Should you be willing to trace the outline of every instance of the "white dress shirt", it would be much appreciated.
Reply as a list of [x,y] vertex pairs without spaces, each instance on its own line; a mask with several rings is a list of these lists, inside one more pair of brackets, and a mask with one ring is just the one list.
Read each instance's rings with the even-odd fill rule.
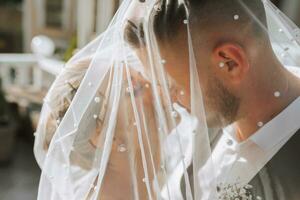
[[[246,184],[254,178],[255,176],[272,158],[289,140],[300,128],[300,97],[299,97],[274,118],[262,127],[255,133],[245,141],[239,143],[236,137],[236,131],[234,126],[229,126],[223,130],[223,134],[218,141],[212,153],[212,157],[216,170],[217,184],[221,183],[226,185],[231,184]],[[299,68],[288,67],[288,69],[297,75],[299,75]]]
[[[240,144],[235,136],[236,132],[234,126],[229,126],[223,129],[223,133],[216,143],[212,155],[212,160],[215,170],[215,174],[211,174],[211,162],[204,166],[197,174],[200,181],[200,186],[204,188],[207,193],[213,192],[216,188],[207,188],[206,185],[214,185],[211,183],[224,184],[237,184],[244,185],[249,183],[252,179],[268,162],[300,128],[300,96],[277,116],[258,130],[258,131],[245,141]],[[171,146],[174,151],[166,150],[166,152],[171,152],[167,156],[169,159],[174,161],[169,168],[173,169],[165,185],[162,190],[162,195],[163,199],[181,200],[183,199],[183,195],[181,194],[180,181],[183,176],[184,168],[189,166],[192,162],[193,131],[196,127],[196,119],[189,114],[185,109],[176,104],[175,108],[181,117],[181,121],[177,128],[176,132],[173,130],[165,143],[165,148]],[[181,139],[182,151],[184,155],[185,167],[180,161],[182,157],[179,148],[178,150],[177,135]],[[300,76],[300,69],[295,67],[288,67],[289,70]],[[209,196],[202,198],[208,200],[213,199]],[[203,176],[206,179],[203,182]]]
[[236,184],[234,183],[246,184],[253,179],[255,175],[259,172],[284,145],[300,128],[300,97],[299,97],[276,117],[266,124],[244,142],[239,143],[235,136],[235,130],[233,126],[230,126],[224,129],[224,133],[218,142],[212,154],[213,161],[216,168],[217,183],[226,184]]

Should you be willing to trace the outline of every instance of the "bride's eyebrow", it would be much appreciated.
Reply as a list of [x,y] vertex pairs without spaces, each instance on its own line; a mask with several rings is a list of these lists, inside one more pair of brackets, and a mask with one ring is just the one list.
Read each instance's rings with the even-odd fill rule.
[[135,48],[139,48],[145,44],[144,39],[144,34],[143,25],[142,23],[137,26],[136,24],[129,20],[128,19],[124,30],[124,38],[127,43],[131,46]]

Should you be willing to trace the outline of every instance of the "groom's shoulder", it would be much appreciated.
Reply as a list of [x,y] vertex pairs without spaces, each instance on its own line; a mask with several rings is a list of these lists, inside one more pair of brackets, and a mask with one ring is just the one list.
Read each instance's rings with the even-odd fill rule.
[[[260,175],[255,177],[250,184],[258,183],[254,181],[259,181],[260,184],[264,184],[262,188],[267,188],[271,187],[273,191],[272,194],[279,197],[285,196],[279,199],[288,199],[290,200],[299,199],[300,172],[300,161],[298,158],[300,150],[300,130],[298,130],[290,139],[279,151],[268,163],[260,173]],[[278,192],[276,188],[282,188]]]
[[[284,152],[298,149],[299,150],[300,150],[300,144],[299,146],[300,140],[300,130],[299,128],[289,140],[282,148],[279,152],[282,151]],[[300,152],[300,151],[296,152],[294,152],[295,154],[299,152]]]
[[300,150],[300,129],[296,131],[296,132],[289,140],[278,152],[271,160],[268,164],[269,165],[281,167],[283,171],[290,170],[288,169],[294,168],[299,170],[297,170],[300,174],[300,161],[298,158],[297,160]]

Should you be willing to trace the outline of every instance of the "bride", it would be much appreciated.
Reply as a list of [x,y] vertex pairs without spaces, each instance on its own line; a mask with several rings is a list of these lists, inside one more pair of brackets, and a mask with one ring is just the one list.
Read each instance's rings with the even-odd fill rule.
[[[253,199],[259,193],[247,184],[285,143],[269,152],[256,163],[250,155],[254,153],[265,154],[253,147],[241,149],[228,147],[240,143],[254,146],[247,140],[257,133],[264,125],[273,119],[267,115],[276,116],[299,95],[299,80],[282,65],[298,65],[294,52],[299,52],[299,44],[295,35],[293,24],[267,0],[245,1],[241,0],[207,1],[186,0],[154,1],[125,0],[122,4],[108,29],[71,59],[54,83],[45,99],[36,137],[35,148],[36,158],[42,170],[38,199],[80,199],[123,199]],[[225,127],[235,127],[237,140],[232,140],[225,134],[213,136],[212,129],[220,130]],[[263,110],[264,115],[254,110]],[[282,100],[276,100],[283,95]]]

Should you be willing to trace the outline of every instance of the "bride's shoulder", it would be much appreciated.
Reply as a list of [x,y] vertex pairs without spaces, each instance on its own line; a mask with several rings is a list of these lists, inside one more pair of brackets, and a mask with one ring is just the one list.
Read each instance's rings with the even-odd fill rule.
[[[150,103],[150,102],[152,99],[151,84],[145,77],[142,73],[134,69],[130,69],[130,77],[127,77],[127,75],[125,75],[124,79],[126,83],[127,87],[129,83],[128,82],[130,81],[132,85],[134,93],[135,98],[143,99],[144,103]],[[130,78],[130,80],[127,79]]]

